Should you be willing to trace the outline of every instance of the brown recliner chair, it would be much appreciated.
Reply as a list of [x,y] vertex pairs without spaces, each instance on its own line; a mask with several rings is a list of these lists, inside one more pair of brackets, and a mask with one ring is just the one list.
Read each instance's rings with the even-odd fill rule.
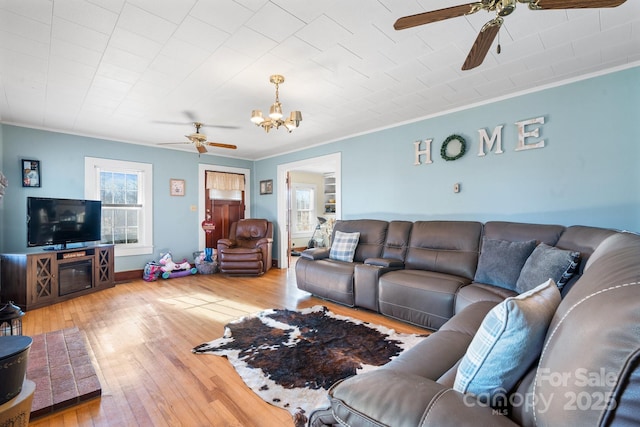
[[264,219],[244,219],[237,222],[232,223],[228,239],[220,239],[217,243],[217,254],[221,273],[229,274],[250,275],[262,275],[271,267],[272,259],[273,228],[272,223]]

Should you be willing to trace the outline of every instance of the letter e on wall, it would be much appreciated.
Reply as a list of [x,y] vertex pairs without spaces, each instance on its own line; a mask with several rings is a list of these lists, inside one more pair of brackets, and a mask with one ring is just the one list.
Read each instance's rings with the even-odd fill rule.
[[538,138],[540,135],[540,127],[527,131],[526,127],[530,125],[537,124],[544,124],[544,117],[538,117],[538,118],[517,122],[515,123],[517,127],[518,133],[518,143],[515,151],[519,151],[531,149],[542,148],[545,146],[545,141],[541,140],[537,142],[529,142],[525,140],[528,138]]

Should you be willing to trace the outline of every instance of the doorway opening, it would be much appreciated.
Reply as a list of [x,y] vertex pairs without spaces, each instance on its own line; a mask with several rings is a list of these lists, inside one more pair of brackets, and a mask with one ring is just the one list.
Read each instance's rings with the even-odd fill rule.
[[[251,189],[249,183],[251,182],[249,169],[222,166],[207,164],[199,164],[198,177],[198,186],[199,240],[199,248],[211,247],[216,248],[218,239],[211,236],[207,240],[207,233],[200,226],[207,218],[207,214],[213,216],[217,214],[223,215],[228,223],[226,226],[230,226],[231,222],[237,221],[236,217],[246,218],[250,218],[250,193]],[[220,172],[244,175],[246,184],[243,199],[240,203],[236,200],[220,201],[216,200],[212,206],[211,201],[205,196],[208,192],[206,190],[205,176],[207,171],[214,172]],[[216,229],[211,234],[217,230],[220,234],[226,225],[224,223],[216,224]],[[214,246],[207,246],[212,243]]]
[[[323,156],[300,161],[278,165],[277,170],[278,189],[277,196],[278,236],[278,256],[280,268],[288,268],[291,263],[290,255],[293,248],[292,243],[292,207],[291,203],[292,181],[289,175],[304,174],[317,174],[322,181],[317,186],[318,196],[315,213],[310,217],[314,231],[319,221],[318,217],[326,219],[341,219],[341,152]],[[324,186],[330,181],[331,186]],[[303,242],[310,240],[306,238]]]

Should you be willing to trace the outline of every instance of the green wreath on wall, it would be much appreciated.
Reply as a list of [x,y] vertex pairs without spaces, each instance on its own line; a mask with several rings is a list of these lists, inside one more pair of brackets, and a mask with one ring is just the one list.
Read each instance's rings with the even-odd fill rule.
[[[466,152],[466,142],[464,138],[459,135],[453,134],[448,137],[443,143],[441,147],[440,153],[442,158],[446,161],[454,161],[462,157]],[[460,152],[453,156],[448,155],[447,150],[449,143],[454,140],[458,140],[460,143]]]

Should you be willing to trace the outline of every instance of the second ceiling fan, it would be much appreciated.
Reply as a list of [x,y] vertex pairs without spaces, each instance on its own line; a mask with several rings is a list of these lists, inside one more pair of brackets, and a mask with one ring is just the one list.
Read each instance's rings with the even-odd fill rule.
[[[394,29],[399,30],[410,28],[447,19],[454,18],[475,13],[481,10],[485,10],[489,12],[495,12],[497,16],[482,27],[463,65],[462,70],[473,69],[482,63],[488,52],[503,23],[503,17],[512,13],[516,6],[516,0],[482,0],[477,2],[465,4],[399,18],[394,25]],[[622,4],[627,0],[517,0],[517,2],[527,4],[530,10],[572,9],[577,8],[597,8],[616,7]]]

